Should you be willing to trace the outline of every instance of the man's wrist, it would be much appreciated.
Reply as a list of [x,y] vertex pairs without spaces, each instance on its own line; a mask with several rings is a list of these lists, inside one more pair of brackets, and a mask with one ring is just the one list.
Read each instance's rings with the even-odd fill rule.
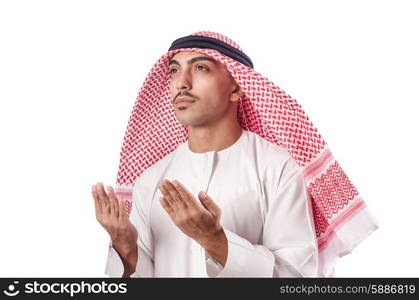
[[122,258],[127,258],[133,256],[134,252],[138,251],[137,250],[137,246],[136,242],[132,243],[124,243],[112,242],[112,246],[118,253]]
[[223,266],[225,265],[227,259],[228,251],[228,241],[223,229],[221,228],[222,229],[216,232],[211,236],[206,238],[199,241],[197,241],[210,255],[210,256]]
[[216,249],[220,246],[220,243],[222,243],[227,240],[223,229],[221,227],[221,229],[215,232],[211,235],[207,237],[197,240],[198,243],[208,251],[212,251]]
[[114,248],[118,253],[122,261],[124,268],[124,272],[123,277],[128,277],[135,272],[138,258],[138,249],[136,244],[135,243],[134,247],[126,248],[122,251],[121,251],[114,247]]

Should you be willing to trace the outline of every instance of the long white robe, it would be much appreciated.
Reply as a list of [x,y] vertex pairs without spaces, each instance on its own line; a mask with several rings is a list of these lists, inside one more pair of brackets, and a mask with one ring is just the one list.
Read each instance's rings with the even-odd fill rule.
[[[130,277],[317,277],[318,260],[317,243],[312,215],[310,199],[306,191],[302,175],[302,168],[297,165],[286,150],[264,139],[252,132],[243,130],[239,139],[232,145],[220,151],[197,153],[191,151],[187,141],[175,150],[141,174],[136,181],[133,188],[133,203],[130,220],[138,231],[138,259],[135,273]],[[196,196],[202,189],[218,204],[222,212],[220,221],[228,241],[228,256],[224,267],[211,257],[208,252],[195,241],[186,235],[175,225],[159,202],[161,193],[157,185],[164,179],[177,180]],[[123,273],[122,261],[115,249],[111,248],[107,261],[105,273],[112,277],[121,277]]]

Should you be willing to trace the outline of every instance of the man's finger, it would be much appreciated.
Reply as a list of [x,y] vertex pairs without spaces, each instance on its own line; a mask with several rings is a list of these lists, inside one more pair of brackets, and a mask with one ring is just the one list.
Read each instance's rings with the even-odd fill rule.
[[129,217],[128,214],[125,204],[125,201],[123,200],[119,200],[118,203],[119,215],[119,219],[122,220],[123,218],[127,218]]
[[104,190],[103,184],[102,183],[98,183],[96,186],[96,190],[99,198],[103,205],[103,208],[111,208],[109,207],[110,205],[109,199],[108,197]]
[[176,180],[175,179],[172,183],[174,187],[187,206],[193,207],[195,208],[199,208],[198,203],[195,199],[193,195],[179,182]]
[[201,202],[206,209],[211,212],[211,214],[215,216],[215,217],[219,217],[221,214],[221,210],[220,208],[211,197],[208,196],[205,192],[201,191],[198,195],[198,197]]
[[165,186],[167,190],[177,206],[183,208],[187,206],[185,201],[174,186],[170,181],[166,181],[164,186]]
[[102,212],[102,204],[97,194],[96,190],[96,186],[94,184],[92,187],[92,195],[94,199],[95,205],[95,210],[97,214]]
[[113,211],[113,213],[118,219],[119,217],[119,205],[118,203],[119,201],[111,186],[108,186],[107,190],[108,190],[110,202],[111,202],[111,206]]
[[173,198],[171,194],[166,187],[165,182],[166,184],[166,180],[164,180],[159,184],[159,188],[163,195],[164,197],[165,195],[166,200],[170,206],[174,209],[176,209],[178,206],[176,202]]
[[173,218],[174,216],[174,211],[173,209],[167,201],[165,196],[161,196],[163,197],[160,197],[160,202],[162,206],[169,215],[169,216]]

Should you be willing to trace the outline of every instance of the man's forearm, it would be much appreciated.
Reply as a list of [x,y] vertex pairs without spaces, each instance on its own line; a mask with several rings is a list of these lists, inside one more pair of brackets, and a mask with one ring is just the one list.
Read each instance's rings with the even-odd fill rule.
[[224,266],[226,262],[228,254],[228,241],[225,234],[223,230],[220,230],[219,232],[212,237],[205,240],[198,241],[201,245],[201,246],[205,248],[211,256],[213,258],[219,262],[222,266]]

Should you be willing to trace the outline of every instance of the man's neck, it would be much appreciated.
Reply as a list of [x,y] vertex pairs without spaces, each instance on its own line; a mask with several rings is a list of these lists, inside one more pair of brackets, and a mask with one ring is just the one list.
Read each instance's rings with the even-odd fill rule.
[[209,127],[188,127],[188,134],[189,136],[188,141],[189,147],[192,152],[198,153],[202,153],[212,151],[219,151],[228,147],[234,144],[240,137],[242,133],[242,129],[237,121],[233,123],[230,123],[223,126]]

